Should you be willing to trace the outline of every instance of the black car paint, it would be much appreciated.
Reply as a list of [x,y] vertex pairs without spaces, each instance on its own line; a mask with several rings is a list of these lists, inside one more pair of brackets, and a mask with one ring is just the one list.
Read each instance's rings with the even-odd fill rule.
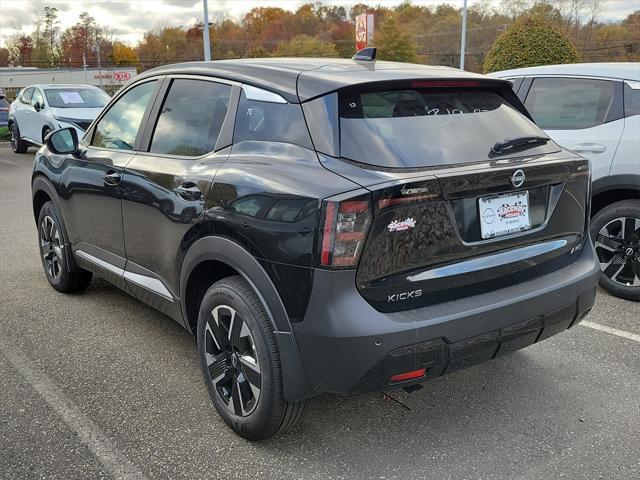
[[[136,151],[118,151],[89,147],[93,127],[85,134],[80,155],[61,158],[42,148],[36,156],[33,178],[34,197],[45,190],[57,207],[71,239],[67,251],[83,251],[124,271],[160,282],[169,294],[163,295],[74,255],[73,260],[81,267],[94,270],[139,299],[166,313],[193,332],[196,318],[186,305],[189,274],[204,260],[227,264],[251,283],[263,300],[277,335],[283,361],[286,396],[295,400],[324,391],[347,392],[366,371],[391,351],[418,339],[431,340],[428,327],[391,334],[384,318],[411,307],[410,316],[434,303],[430,294],[392,308],[381,300],[407,283],[407,271],[399,271],[395,278],[369,272],[363,268],[334,272],[317,267],[319,228],[322,202],[330,198],[347,198],[371,192],[375,199],[394,186],[420,182],[431,185],[439,200],[420,206],[426,215],[442,216],[442,235],[450,240],[444,251],[433,251],[449,262],[524,244],[523,237],[516,236],[468,248],[456,212],[468,197],[512,190],[506,179],[517,165],[528,177],[526,187],[559,188],[563,193],[558,205],[585,196],[586,181],[578,182],[571,175],[583,174],[584,162],[564,150],[542,157],[528,156],[436,169],[408,170],[372,169],[321,152],[334,153],[335,138],[327,134],[326,148],[319,148],[318,129],[310,128],[316,150],[283,142],[232,142],[233,128],[241,81],[274,89],[293,104],[321,93],[322,88],[312,79],[306,93],[299,97],[291,87],[289,76],[284,87],[278,73],[259,81],[245,73],[245,67],[232,65],[223,77],[234,85],[232,101],[216,151],[196,159],[146,154],[155,118],[172,76],[218,74],[206,65],[187,65],[173,70],[165,68],[142,76],[112,99],[112,104],[131,86],[150,78],[160,78],[155,100],[148,108],[135,144]],[[589,264],[584,225],[586,204],[582,203],[572,215],[566,211],[554,221],[553,232],[542,233],[537,240],[560,235],[567,238],[566,246],[552,255],[567,260],[557,268],[569,268],[579,252]],[[358,379],[352,372],[327,381],[337,362],[334,358],[322,373],[323,356],[338,352],[348,357],[346,337],[360,329],[372,334],[355,340],[364,350],[371,350],[371,340],[386,332],[384,347],[362,355],[363,362],[357,362]],[[313,100],[300,106],[309,125],[324,125],[329,115]],[[184,200],[175,189],[185,184],[196,185],[202,196]],[[354,291],[356,284],[362,295],[348,300],[350,306],[339,312],[345,292],[334,290],[337,286]],[[590,290],[588,268],[584,266],[580,289],[570,285],[571,296]],[[105,185],[103,175],[115,171],[122,179],[115,185]],[[249,199],[264,206],[250,215],[241,204]],[[510,273],[512,281],[532,263],[525,260]],[[364,255],[384,256],[368,239]],[[348,80],[329,72],[331,89]],[[461,282],[453,281],[445,291],[476,282],[474,277]],[[390,242],[393,255],[408,247],[402,243]],[[329,320],[320,318],[319,301],[330,311]],[[278,204],[280,219],[270,218],[268,212]],[[487,289],[506,287],[487,279]],[[501,324],[495,323],[494,328],[508,327],[506,313]],[[366,326],[363,320],[376,315],[380,318]],[[507,97],[511,91],[506,82],[501,87]],[[536,273],[541,278],[552,273],[547,269]],[[331,341],[314,343],[319,335]],[[456,336],[464,336],[464,330],[458,326]],[[383,78],[393,77],[393,71],[383,73]],[[425,283],[424,292],[434,289]],[[453,75],[445,71],[439,78]],[[403,72],[407,78],[416,72]],[[535,307],[542,311],[539,299]]]

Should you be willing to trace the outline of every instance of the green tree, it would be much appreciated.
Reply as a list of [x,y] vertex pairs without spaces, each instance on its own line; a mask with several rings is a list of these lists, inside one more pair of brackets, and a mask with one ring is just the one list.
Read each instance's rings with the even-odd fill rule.
[[338,52],[333,44],[329,42],[325,42],[309,35],[299,35],[286,42],[280,43],[277,48],[274,56],[279,57],[339,57]]
[[36,17],[35,29],[33,37],[33,47],[32,62],[36,63],[36,66],[43,67],[53,67],[58,66],[60,58],[59,39],[59,31],[58,8],[45,6],[42,14]]
[[496,71],[537,65],[575,63],[580,60],[576,49],[569,39],[554,27],[537,19],[531,18],[515,23],[498,37],[487,54],[484,65],[484,72],[487,73]]
[[381,60],[386,60],[402,62],[415,62],[418,60],[417,53],[417,47],[408,34],[398,26],[394,17],[391,17],[383,24],[381,28],[375,35],[374,39],[377,50],[377,57]]

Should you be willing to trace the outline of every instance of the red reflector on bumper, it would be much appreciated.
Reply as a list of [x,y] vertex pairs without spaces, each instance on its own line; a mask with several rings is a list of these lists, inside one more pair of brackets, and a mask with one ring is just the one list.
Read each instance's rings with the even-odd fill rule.
[[391,382],[400,382],[409,380],[419,378],[424,376],[426,372],[426,368],[422,368],[420,369],[403,373],[392,376],[390,379]]

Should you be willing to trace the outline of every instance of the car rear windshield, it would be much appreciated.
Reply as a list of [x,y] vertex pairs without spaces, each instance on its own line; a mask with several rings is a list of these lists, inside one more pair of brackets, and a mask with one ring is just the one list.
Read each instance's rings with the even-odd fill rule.
[[[340,133],[340,153],[342,157],[370,165],[394,168],[414,168],[483,161],[495,157],[492,147],[498,142],[533,137],[547,137],[540,129],[496,92],[489,89],[450,87],[412,87],[388,89],[372,88],[368,90],[356,89],[341,91],[339,97]],[[558,147],[552,142],[540,142],[528,148],[513,149],[501,154],[501,158],[518,155],[527,155],[557,151]]]
[[45,89],[45,93],[49,106],[57,108],[103,108],[111,98],[106,93],[99,89],[79,88],[65,88],[63,89]]

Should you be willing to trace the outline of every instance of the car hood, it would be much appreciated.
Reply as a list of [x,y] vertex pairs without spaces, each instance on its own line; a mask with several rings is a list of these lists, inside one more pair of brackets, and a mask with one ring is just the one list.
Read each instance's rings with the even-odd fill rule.
[[59,108],[51,107],[50,110],[52,115],[59,118],[66,118],[78,120],[92,120],[96,118],[100,112],[101,112],[102,108]]

